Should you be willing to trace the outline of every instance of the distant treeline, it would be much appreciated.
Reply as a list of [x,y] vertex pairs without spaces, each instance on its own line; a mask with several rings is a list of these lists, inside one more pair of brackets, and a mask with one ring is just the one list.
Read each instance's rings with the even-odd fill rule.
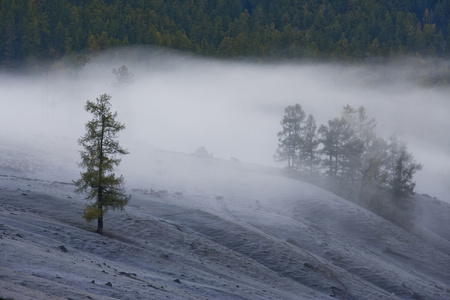
[[449,55],[450,50],[450,1],[444,0],[342,0],[338,1],[320,0],[181,0],[174,1],[156,0],[1,0],[0,5],[0,61],[2,66],[13,66],[27,58],[54,59],[73,53],[94,52],[111,47],[141,44],[162,46],[200,54],[222,57],[260,57],[293,58],[313,57],[317,58],[362,59],[400,54],[427,55]]
[[282,129],[278,134],[279,145],[275,157],[276,161],[286,162],[286,168],[290,176],[298,177],[322,186],[360,205],[405,228],[410,228],[414,220],[413,212],[414,204],[412,197],[414,193],[415,183],[413,179],[415,173],[421,169],[422,165],[415,162],[413,155],[408,152],[407,146],[396,137],[392,135],[387,141],[376,134],[376,120],[369,118],[364,107],[354,108],[348,105],[344,107],[341,116],[328,121],[326,125],[317,126],[313,115],[306,115],[299,103],[285,108],[285,114],[281,121]]

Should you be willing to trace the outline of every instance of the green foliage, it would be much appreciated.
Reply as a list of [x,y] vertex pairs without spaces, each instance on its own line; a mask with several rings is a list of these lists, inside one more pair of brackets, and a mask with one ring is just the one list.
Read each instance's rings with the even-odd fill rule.
[[279,145],[275,156],[275,160],[280,161],[287,161],[287,169],[291,171],[296,171],[298,168],[300,160],[300,146],[302,143],[302,132],[305,114],[300,104],[294,104],[296,105],[286,107],[284,116],[280,123],[283,129],[278,134]]
[[134,82],[134,74],[130,71],[129,70],[127,66],[123,65],[118,69],[114,68],[113,68],[112,72],[115,76],[116,82],[114,83],[120,86],[121,86],[130,84]]
[[449,44],[450,12],[448,1],[436,0],[394,1],[390,0],[344,1],[315,0],[257,1],[252,0],[214,1],[193,0],[189,1],[92,1],[64,0],[60,1],[11,0],[0,2],[0,60],[3,66],[10,66],[29,56],[54,59],[68,54],[87,50],[94,52],[114,46],[144,44],[163,46],[202,54],[219,56],[304,57],[359,59],[397,54],[430,55],[448,55],[450,50]]
[[90,204],[92,205],[86,205],[85,209],[83,211],[83,218],[88,222],[90,222],[96,219],[98,219],[102,217],[103,215],[103,211],[97,207],[96,208],[95,204]]
[[415,162],[411,153],[408,153],[406,145],[402,142],[400,142],[394,135],[391,139],[389,150],[390,158],[390,168],[389,185],[392,191],[392,194],[395,199],[402,199],[410,197],[414,194],[415,183],[413,180],[413,176],[415,172],[422,169],[422,165]]
[[71,64],[70,66],[72,70],[76,73],[77,73],[89,62],[89,58],[87,56],[83,55],[77,55],[71,59]]
[[390,194],[388,200],[391,208],[387,213],[387,218],[393,222],[405,228],[409,228],[412,227],[414,219],[414,203],[411,198],[414,194],[415,183],[413,180],[413,175],[418,171],[422,169],[422,165],[415,162],[412,154],[407,151],[406,144],[400,141],[394,136],[390,138],[389,151],[388,183],[388,187]]
[[313,115],[309,114],[305,122],[303,129],[302,143],[300,145],[300,162],[304,170],[309,173],[310,176],[314,174],[320,162],[320,158],[317,151],[320,141],[317,135],[317,126]]
[[349,181],[352,179],[355,171],[358,167],[358,163],[363,151],[363,145],[362,140],[358,138],[351,124],[345,117],[341,117],[329,121],[327,126],[323,125],[319,128],[320,140],[323,145],[321,152],[327,158],[323,160],[323,165],[327,168],[326,172],[328,176],[337,179]]
[[123,209],[128,203],[131,198],[124,193],[123,185],[124,181],[123,176],[117,177],[114,172],[114,168],[118,166],[121,161],[118,155],[124,155],[129,153],[121,147],[117,139],[119,132],[125,129],[125,125],[115,120],[117,116],[117,112],[111,113],[110,95],[103,94],[94,102],[87,100],[85,107],[86,111],[93,115],[93,119],[86,124],[86,134],[77,141],[84,149],[80,151],[81,159],[79,166],[86,171],[80,173],[81,178],[74,182],[77,193],[85,193],[87,200],[96,200],[85,208],[83,217],[89,222],[94,219],[98,219],[98,233],[103,233],[103,214],[110,209]]
[[[415,183],[413,179],[414,174],[421,169],[422,165],[415,162],[412,154],[407,151],[406,145],[395,137],[391,137],[388,142],[375,133],[376,121],[369,118],[364,107],[355,109],[348,105],[344,107],[341,116],[328,121],[328,125],[321,125],[318,131],[312,114],[305,120],[305,115],[300,105],[296,104],[285,108],[285,115],[281,122],[283,130],[278,133],[279,145],[275,158],[279,161],[287,161],[287,167],[289,171],[299,171],[298,175],[307,180],[313,180],[336,193],[369,209],[387,219],[405,228],[412,226],[414,218],[413,213],[414,204],[412,200],[414,193]],[[320,179],[313,170],[321,171],[324,176]]]

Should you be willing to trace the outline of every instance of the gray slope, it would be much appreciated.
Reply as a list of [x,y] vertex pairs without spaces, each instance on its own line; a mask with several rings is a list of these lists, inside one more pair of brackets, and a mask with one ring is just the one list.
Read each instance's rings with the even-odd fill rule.
[[165,198],[135,193],[125,212],[110,212],[105,219],[105,237],[94,234],[95,224],[86,224],[81,217],[84,202],[79,195],[74,195],[72,184],[43,180],[41,174],[21,171],[26,178],[3,168],[0,180],[0,242],[2,258],[0,264],[0,297],[48,299],[54,298],[93,299],[329,299],[331,294],[340,299],[445,299],[450,297],[449,283],[450,250],[448,232],[437,225],[449,207],[447,203],[420,198],[417,235],[412,235],[367,211],[335,195],[308,184],[282,177],[276,169],[164,152],[154,152],[149,159],[150,164],[125,170],[129,188],[168,190]]

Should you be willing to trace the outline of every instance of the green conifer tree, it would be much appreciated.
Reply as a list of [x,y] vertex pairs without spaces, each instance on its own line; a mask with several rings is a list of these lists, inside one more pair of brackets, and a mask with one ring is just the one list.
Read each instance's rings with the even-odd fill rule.
[[124,180],[123,176],[116,177],[114,173],[114,167],[118,166],[121,160],[118,156],[128,154],[128,152],[120,146],[117,140],[118,134],[121,130],[125,129],[125,125],[116,121],[117,112],[111,113],[110,95],[103,94],[94,102],[87,100],[85,107],[86,111],[93,115],[93,119],[86,124],[86,133],[77,142],[85,149],[81,151],[81,161],[78,165],[86,171],[80,173],[81,178],[74,182],[77,193],[87,193],[86,200],[96,200],[85,207],[83,217],[89,222],[97,218],[97,232],[103,235],[103,215],[110,209],[123,209],[128,204],[130,197],[125,194],[123,186]]
[[308,172],[311,176],[320,164],[320,160],[317,149],[320,143],[318,136],[317,130],[317,126],[314,118],[312,114],[309,114],[307,118],[303,129],[303,133],[302,142],[300,146],[301,151],[300,155],[300,159],[303,165],[304,170]]
[[300,147],[302,143],[302,130],[304,125],[305,113],[299,103],[292,106],[287,106],[285,109],[285,114],[280,123],[283,129],[278,134],[279,145],[276,151],[275,160],[280,162],[287,161],[287,169],[290,171],[297,171],[299,164],[299,159]]

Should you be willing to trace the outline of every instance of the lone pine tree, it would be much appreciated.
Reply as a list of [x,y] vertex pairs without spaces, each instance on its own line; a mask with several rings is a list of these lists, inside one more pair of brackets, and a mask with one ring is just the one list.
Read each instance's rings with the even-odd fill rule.
[[116,84],[118,86],[122,86],[130,84],[134,82],[134,74],[130,71],[129,70],[127,66],[123,65],[118,69],[114,68],[113,68],[112,72],[115,76],[116,82],[113,84]]
[[129,153],[120,146],[117,140],[118,134],[121,130],[125,129],[125,125],[116,121],[117,112],[111,113],[111,95],[103,94],[94,102],[87,100],[85,107],[86,111],[93,115],[93,119],[86,124],[86,131],[85,135],[79,138],[78,142],[84,149],[80,151],[81,157],[81,161],[78,165],[85,170],[80,173],[81,178],[74,182],[77,193],[87,193],[86,200],[96,200],[85,207],[83,216],[86,221],[90,222],[97,218],[97,232],[103,235],[103,216],[108,210],[123,209],[128,204],[130,197],[125,194],[123,186],[124,179],[121,174],[118,178],[114,172],[114,167],[117,167],[122,160],[118,157]]

